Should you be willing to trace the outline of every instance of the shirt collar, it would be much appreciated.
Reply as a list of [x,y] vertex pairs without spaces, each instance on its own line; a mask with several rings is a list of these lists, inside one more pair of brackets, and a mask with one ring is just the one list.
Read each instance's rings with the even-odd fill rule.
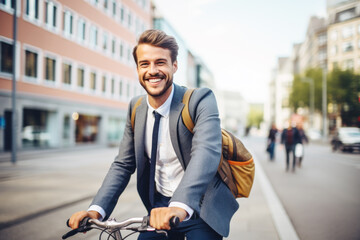
[[172,88],[172,90],[168,98],[167,99],[159,108],[155,109],[149,104],[148,95],[146,98],[148,107],[150,112],[153,112],[155,110],[165,118],[168,118],[169,116],[171,103],[173,98],[174,93],[174,89],[175,87],[173,83]]

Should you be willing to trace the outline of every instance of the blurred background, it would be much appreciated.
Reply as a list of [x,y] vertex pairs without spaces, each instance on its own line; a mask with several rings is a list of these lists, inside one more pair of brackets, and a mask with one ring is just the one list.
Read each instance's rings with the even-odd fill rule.
[[[125,127],[127,107],[131,97],[145,93],[138,81],[132,50],[139,35],[146,29],[160,29],[175,37],[180,47],[178,56],[179,68],[174,77],[174,82],[191,88],[208,87],[214,91],[218,102],[222,126],[240,137],[258,158],[275,189],[301,239],[359,239],[360,206],[358,189],[360,161],[360,0],[308,0],[296,1],[276,0],[272,1],[214,0],[0,0],[0,179],[4,181],[0,188],[3,193],[2,201],[22,198],[23,188],[10,199],[10,193],[16,192],[10,182],[32,176],[65,171],[88,164],[97,169],[104,167],[96,160],[105,158],[94,153],[112,150],[111,155],[115,155]],[[306,177],[287,182],[289,175],[284,175],[285,163],[284,147],[280,144],[282,130],[295,125],[302,126],[308,141],[305,160],[301,171]],[[332,217],[321,217],[328,210],[320,208],[322,203],[332,197],[333,186],[320,187],[323,198],[308,198],[302,206],[314,204],[319,208],[310,210],[317,218],[311,220],[301,215],[310,209],[285,205],[292,202],[296,203],[313,188],[305,184],[332,182],[335,175],[340,179],[336,184],[348,198],[333,200],[331,209],[347,205],[347,211],[337,213],[339,223]],[[44,209],[11,216],[18,208],[10,202],[1,209],[0,215],[6,212],[0,222],[0,231],[16,225],[16,221],[25,216],[31,219],[45,214]],[[253,228],[247,239],[284,239],[277,228],[270,237],[264,229]],[[273,124],[277,130],[274,136],[276,161],[269,161],[266,150],[270,128]],[[96,186],[88,192],[69,198],[67,202],[88,201],[95,193]],[[330,225],[313,230],[314,222],[331,221]],[[293,193],[284,182],[305,190]],[[265,195],[256,184],[254,188],[265,204]],[[330,162],[342,166],[323,170],[323,166]],[[67,158],[78,155],[80,162],[67,162]],[[55,203],[45,209],[57,209],[65,203]],[[46,196],[42,201],[51,202],[54,196]],[[310,168],[310,158],[318,168]],[[318,180],[319,171],[327,177]],[[271,215],[268,207],[262,212]],[[334,230],[340,224],[343,230]],[[81,161],[85,155],[89,162]],[[53,184],[59,187],[64,181]]]

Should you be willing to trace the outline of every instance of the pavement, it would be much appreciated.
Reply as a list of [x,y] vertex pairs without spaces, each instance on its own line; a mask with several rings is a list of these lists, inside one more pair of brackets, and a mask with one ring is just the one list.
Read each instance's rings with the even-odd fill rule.
[[[8,153],[0,153],[0,233],[24,222],[30,221],[57,210],[85,201],[89,204],[96,193],[108,169],[116,154],[117,149],[100,146],[88,146],[78,148],[55,150],[25,151],[18,153],[18,161],[14,165],[10,160],[12,156]],[[273,190],[258,160],[256,163],[256,170],[254,186],[248,199],[238,199],[241,206],[232,219],[229,239],[233,240],[238,239],[298,239],[296,234],[281,204]],[[137,195],[133,177],[129,186],[132,190],[132,196]],[[134,196],[135,200],[130,199],[133,204],[141,205],[140,200]],[[120,204],[125,200],[119,199]]]

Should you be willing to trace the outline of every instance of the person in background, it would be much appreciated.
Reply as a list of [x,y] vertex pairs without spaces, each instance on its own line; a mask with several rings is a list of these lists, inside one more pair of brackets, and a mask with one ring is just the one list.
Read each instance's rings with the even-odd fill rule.
[[270,156],[270,161],[273,161],[274,159],[275,153],[275,149],[276,135],[278,131],[275,124],[273,122],[271,129],[270,128],[268,137],[267,146],[267,150]]
[[290,154],[292,154],[293,161],[292,162],[292,171],[295,172],[296,161],[295,150],[295,146],[300,140],[301,142],[299,132],[296,127],[292,127],[292,126],[290,123],[289,126],[282,131],[281,140],[281,144],[284,144],[285,146],[286,158],[286,171],[290,170],[289,169],[290,159]]
[[296,127],[298,131],[299,134],[299,138],[296,146],[295,147],[298,152],[296,155],[297,159],[298,167],[301,167],[302,160],[304,156],[304,148],[303,146],[305,142],[308,143],[308,139],[303,128],[303,127],[302,123],[298,123]]

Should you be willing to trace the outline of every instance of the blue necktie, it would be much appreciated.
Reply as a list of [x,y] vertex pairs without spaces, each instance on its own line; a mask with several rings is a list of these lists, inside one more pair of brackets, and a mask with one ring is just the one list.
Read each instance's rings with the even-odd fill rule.
[[155,192],[155,170],[156,162],[157,148],[158,138],[159,126],[161,115],[155,111],[153,112],[155,119],[153,130],[152,139],[151,157],[150,162],[151,160],[150,167],[149,187],[149,195],[151,206],[154,206]]

